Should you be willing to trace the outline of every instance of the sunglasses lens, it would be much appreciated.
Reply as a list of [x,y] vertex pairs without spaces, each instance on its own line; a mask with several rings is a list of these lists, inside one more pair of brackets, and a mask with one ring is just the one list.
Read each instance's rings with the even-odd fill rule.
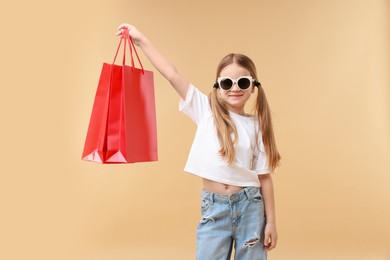
[[222,79],[220,82],[220,87],[225,90],[229,90],[232,86],[233,85],[233,81],[232,80],[227,78],[228,79]]
[[248,89],[250,87],[251,83],[251,81],[247,78],[242,78],[240,79],[239,79],[237,83],[239,87],[239,88],[244,89]]

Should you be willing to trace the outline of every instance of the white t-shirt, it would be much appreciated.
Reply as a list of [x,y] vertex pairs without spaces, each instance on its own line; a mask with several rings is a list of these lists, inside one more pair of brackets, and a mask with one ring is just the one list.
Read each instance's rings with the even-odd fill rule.
[[236,126],[238,134],[238,141],[235,148],[236,158],[234,162],[230,165],[219,155],[220,145],[208,97],[192,85],[190,86],[185,100],[180,99],[179,110],[190,117],[197,125],[197,131],[184,170],[189,173],[211,180],[225,184],[245,187],[250,186],[261,187],[258,178],[258,174],[272,173],[268,166],[268,160],[264,150],[262,139],[260,134],[258,139],[259,145],[256,144],[256,137],[258,126],[257,119],[253,116],[244,116],[231,112],[230,115]]

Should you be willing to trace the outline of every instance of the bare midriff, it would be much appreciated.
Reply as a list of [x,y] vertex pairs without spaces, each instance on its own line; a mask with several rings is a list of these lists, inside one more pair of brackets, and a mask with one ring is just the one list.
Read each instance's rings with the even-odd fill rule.
[[218,194],[225,195],[227,195],[235,193],[245,188],[246,187],[242,187],[231,185],[225,184],[206,179],[203,178],[203,186],[204,190]]

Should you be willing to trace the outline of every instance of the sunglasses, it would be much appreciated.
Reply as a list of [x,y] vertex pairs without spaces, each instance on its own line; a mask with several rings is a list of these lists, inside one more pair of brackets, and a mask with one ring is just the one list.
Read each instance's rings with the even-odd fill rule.
[[251,87],[253,82],[255,82],[255,80],[250,76],[243,76],[241,77],[240,77],[234,81],[234,80],[228,77],[219,77],[217,80],[218,86],[222,89],[227,91],[231,89],[235,83],[236,83],[238,87],[242,90],[246,90]]

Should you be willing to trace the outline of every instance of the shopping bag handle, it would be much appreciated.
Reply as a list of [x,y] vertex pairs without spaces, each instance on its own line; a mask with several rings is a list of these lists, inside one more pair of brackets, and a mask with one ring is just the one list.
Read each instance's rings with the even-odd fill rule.
[[135,68],[135,66],[133,56],[133,49],[135,53],[137,58],[137,59],[142,71],[142,74],[144,74],[144,69],[139,57],[136,49],[131,37],[130,37],[129,33],[127,29],[125,29],[122,34],[116,53],[113,61],[112,64],[114,64],[116,60],[120,48],[123,40],[124,42],[124,47],[123,56],[122,65],[125,65],[126,59],[126,43],[130,44],[129,45],[130,54],[131,60],[131,67],[134,68]]

